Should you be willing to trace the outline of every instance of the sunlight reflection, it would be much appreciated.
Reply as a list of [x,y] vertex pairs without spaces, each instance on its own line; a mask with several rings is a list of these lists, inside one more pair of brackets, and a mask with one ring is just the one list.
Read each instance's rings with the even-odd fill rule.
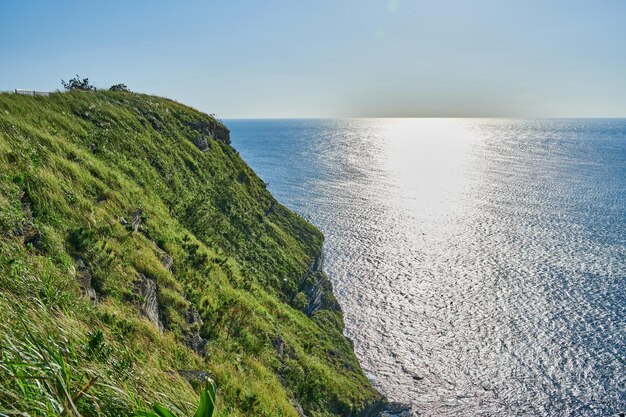
[[468,189],[468,178],[465,174],[466,164],[471,149],[479,141],[479,137],[467,126],[467,121],[460,119],[389,119],[381,125],[385,132],[381,136],[387,139],[385,162],[386,169],[393,177],[398,188],[397,192],[389,193],[389,197],[394,199],[394,205],[398,205],[413,212],[419,211],[420,216],[437,217],[450,214],[452,210],[458,209],[462,193]]

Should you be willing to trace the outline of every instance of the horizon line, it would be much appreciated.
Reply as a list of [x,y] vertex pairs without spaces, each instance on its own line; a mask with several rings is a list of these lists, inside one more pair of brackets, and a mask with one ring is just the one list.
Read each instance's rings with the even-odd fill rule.
[[516,116],[375,116],[353,117],[345,117],[339,116],[335,117],[325,116],[299,116],[295,117],[291,116],[253,117],[218,117],[222,120],[349,120],[404,119],[485,119],[508,120],[582,120],[605,119],[616,119],[614,120],[626,119],[626,116],[544,116],[536,117],[528,116],[524,117]]

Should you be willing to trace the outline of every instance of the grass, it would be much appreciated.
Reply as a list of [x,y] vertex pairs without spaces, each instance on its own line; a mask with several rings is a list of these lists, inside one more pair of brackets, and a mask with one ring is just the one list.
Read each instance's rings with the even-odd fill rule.
[[[128,415],[147,409],[156,401],[177,415],[193,415],[202,387],[186,375],[207,372],[219,386],[215,416],[297,416],[295,402],[310,416],[347,415],[381,399],[365,379],[348,341],[342,336],[343,320],[324,274],[309,274],[303,287],[300,279],[321,250],[323,236],[313,226],[278,203],[229,143],[212,138],[205,126],[222,126],[209,116],[167,99],[124,92],[74,92],[37,97],[0,93],[0,415]],[[138,288],[141,275],[155,282],[159,318],[163,332],[140,313],[143,297]],[[307,292],[318,278],[325,284],[322,308],[309,317],[305,313]],[[86,266],[98,299],[95,305],[80,291],[81,263]],[[196,336],[205,341],[206,357],[189,348],[189,339]],[[192,143],[200,135],[206,135],[210,148],[204,153]],[[188,319],[196,312],[202,322]],[[173,260],[171,266],[163,261],[165,255]],[[134,232],[132,222],[140,223]]]
[[[204,389],[201,392],[198,407],[192,417],[212,417],[215,411],[216,397],[216,388],[214,383],[211,379],[207,379]],[[176,417],[175,413],[157,403],[153,403],[153,408],[154,412],[149,411],[137,413],[139,416],[146,417]]]

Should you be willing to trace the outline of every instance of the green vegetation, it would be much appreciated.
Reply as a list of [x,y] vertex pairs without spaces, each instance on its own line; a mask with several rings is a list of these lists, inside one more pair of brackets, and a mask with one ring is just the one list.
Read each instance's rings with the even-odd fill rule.
[[170,100],[122,91],[71,91],[43,97],[0,94],[0,415],[123,416],[143,412],[157,402],[178,416],[193,415],[203,379],[208,375],[218,384],[216,416],[297,416],[300,408],[309,416],[354,415],[381,399],[365,378],[346,338],[342,335],[343,319],[325,275],[311,267],[321,252],[323,237],[313,226],[278,203],[230,145],[228,130],[216,119]]
[[77,76],[67,81],[61,80],[63,87],[67,90],[95,91],[97,89],[94,85],[90,84],[88,78],[83,78],[81,79],[79,75],[75,75]]
[[[194,417],[212,417],[214,412],[216,401],[216,388],[214,382],[209,379],[206,384],[200,395],[199,404],[197,409],[193,416]],[[137,414],[143,417],[176,417],[176,415],[166,408],[156,403],[153,406],[154,412],[142,412]]]
[[128,92],[130,91],[127,86],[128,85],[121,83],[120,83],[112,85],[109,89],[111,91],[123,91]]

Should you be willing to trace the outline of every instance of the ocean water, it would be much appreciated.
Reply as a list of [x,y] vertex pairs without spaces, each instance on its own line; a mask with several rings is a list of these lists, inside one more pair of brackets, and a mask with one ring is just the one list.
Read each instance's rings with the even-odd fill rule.
[[363,120],[229,120],[233,144],[281,202],[317,225],[326,234],[325,265],[345,314],[347,336],[354,341],[356,352],[371,382],[393,400],[411,403],[424,416],[610,416],[626,410],[626,120],[367,119]]

